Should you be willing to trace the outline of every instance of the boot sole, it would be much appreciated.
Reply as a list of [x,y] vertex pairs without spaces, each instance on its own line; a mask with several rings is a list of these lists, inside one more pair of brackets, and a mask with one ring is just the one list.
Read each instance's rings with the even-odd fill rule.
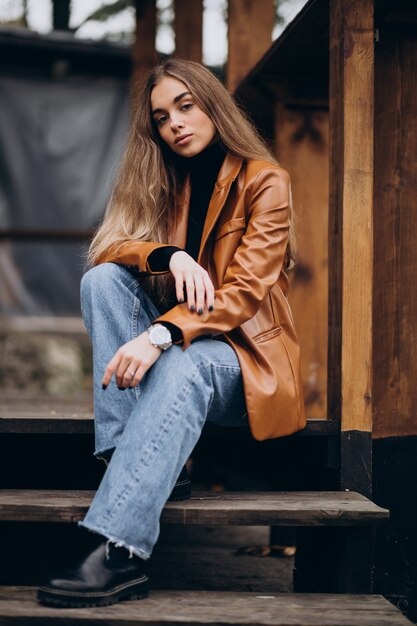
[[102,592],[88,592],[82,593],[56,589],[58,590],[47,587],[40,587],[38,591],[38,599],[40,603],[51,606],[65,608],[72,608],[95,607],[107,606],[121,601],[130,600],[138,600],[145,599],[148,595],[148,577],[144,576],[139,579],[123,584],[119,585],[108,591]]
[[171,501],[181,501],[186,500],[191,498],[191,480],[188,479],[177,483],[174,487],[168,500]]

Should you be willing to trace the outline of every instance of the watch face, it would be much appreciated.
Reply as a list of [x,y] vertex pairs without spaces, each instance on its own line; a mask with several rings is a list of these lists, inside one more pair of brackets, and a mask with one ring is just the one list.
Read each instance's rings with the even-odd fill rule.
[[170,346],[172,342],[171,339],[171,335],[168,329],[162,325],[160,326],[154,325],[149,331],[149,336],[152,343],[157,346],[162,348]]

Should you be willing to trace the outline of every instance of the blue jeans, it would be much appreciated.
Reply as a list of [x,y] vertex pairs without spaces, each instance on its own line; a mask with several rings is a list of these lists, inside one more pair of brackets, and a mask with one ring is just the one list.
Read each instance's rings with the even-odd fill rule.
[[158,315],[157,309],[141,287],[137,275],[126,268],[112,263],[106,263],[90,269],[83,277],[81,284],[81,305],[84,321],[93,346],[95,432],[97,457],[114,448],[114,453],[86,516],[80,525],[101,535],[145,559],[149,557],[159,535],[159,517],[179,474],[199,438],[206,420],[220,425],[231,426],[244,426],[247,421],[240,366],[234,350],[225,342],[210,338],[198,339],[186,351],[175,345],[165,351],[147,373],[137,388],[120,391],[113,379],[106,391],[102,390],[101,383],[105,367],[119,347],[144,331]]

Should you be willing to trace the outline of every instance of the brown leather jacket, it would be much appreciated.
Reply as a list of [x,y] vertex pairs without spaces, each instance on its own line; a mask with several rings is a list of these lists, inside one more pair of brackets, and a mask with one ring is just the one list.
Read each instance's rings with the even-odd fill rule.
[[[208,272],[216,290],[215,310],[198,315],[189,311],[186,303],[174,307],[159,318],[179,326],[183,334],[185,350],[198,336],[223,334],[237,354],[241,367],[250,427],[255,440],[263,440],[290,434],[304,427],[306,423],[304,409],[299,346],[291,312],[287,299],[288,277],[283,269],[288,239],[290,191],[290,178],[285,170],[267,161],[250,160],[246,162],[228,153],[221,168],[209,206],[203,232],[198,261]],[[169,245],[150,242],[127,241],[112,249],[99,261],[138,266],[140,271],[152,274],[147,258],[157,246]],[[184,247],[186,239],[190,193],[190,185],[186,183],[182,197],[178,199],[176,229],[169,244]]]

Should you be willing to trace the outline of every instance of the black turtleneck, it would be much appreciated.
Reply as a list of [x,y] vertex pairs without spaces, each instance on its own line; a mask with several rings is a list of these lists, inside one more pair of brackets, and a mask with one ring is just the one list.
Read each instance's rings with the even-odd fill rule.
[[[226,153],[217,140],[196,156],[182,159],[184,167],[190,174],[191,192],[187,236],[185,251],[197,261],[204,224],[208,207],[219,171]],[[165,271],[169,269],[169,264],[172,254],[182,249],[175,246],[171,246],[157,249],[150,255],[148,261],[152,271]]]
[[211,145],[194,157],[187,159],[190,174],[191,190],[189,217],[187,233],[186,252],[196,260],[198,256],[207,211],[221,165],[225,156],[225,152],[221,149],[218,141]]
[[[221,166],[225,157],[225,152],[218,140],[194,157],[183,158],[183,166],[190,176],[191,190],[189,213],[185,251],[193,258],[197,260],[199,250],[208,207]],[[148,259],[152,271],[165,271],[169,269],[169,263],[172,255],[182,249],[175,246],[168,246],[163,248],[159,248],[152,252]],[[161,322],[170,330],[174,343],[182,340],[181,330],[176,326],[168,322]]]

